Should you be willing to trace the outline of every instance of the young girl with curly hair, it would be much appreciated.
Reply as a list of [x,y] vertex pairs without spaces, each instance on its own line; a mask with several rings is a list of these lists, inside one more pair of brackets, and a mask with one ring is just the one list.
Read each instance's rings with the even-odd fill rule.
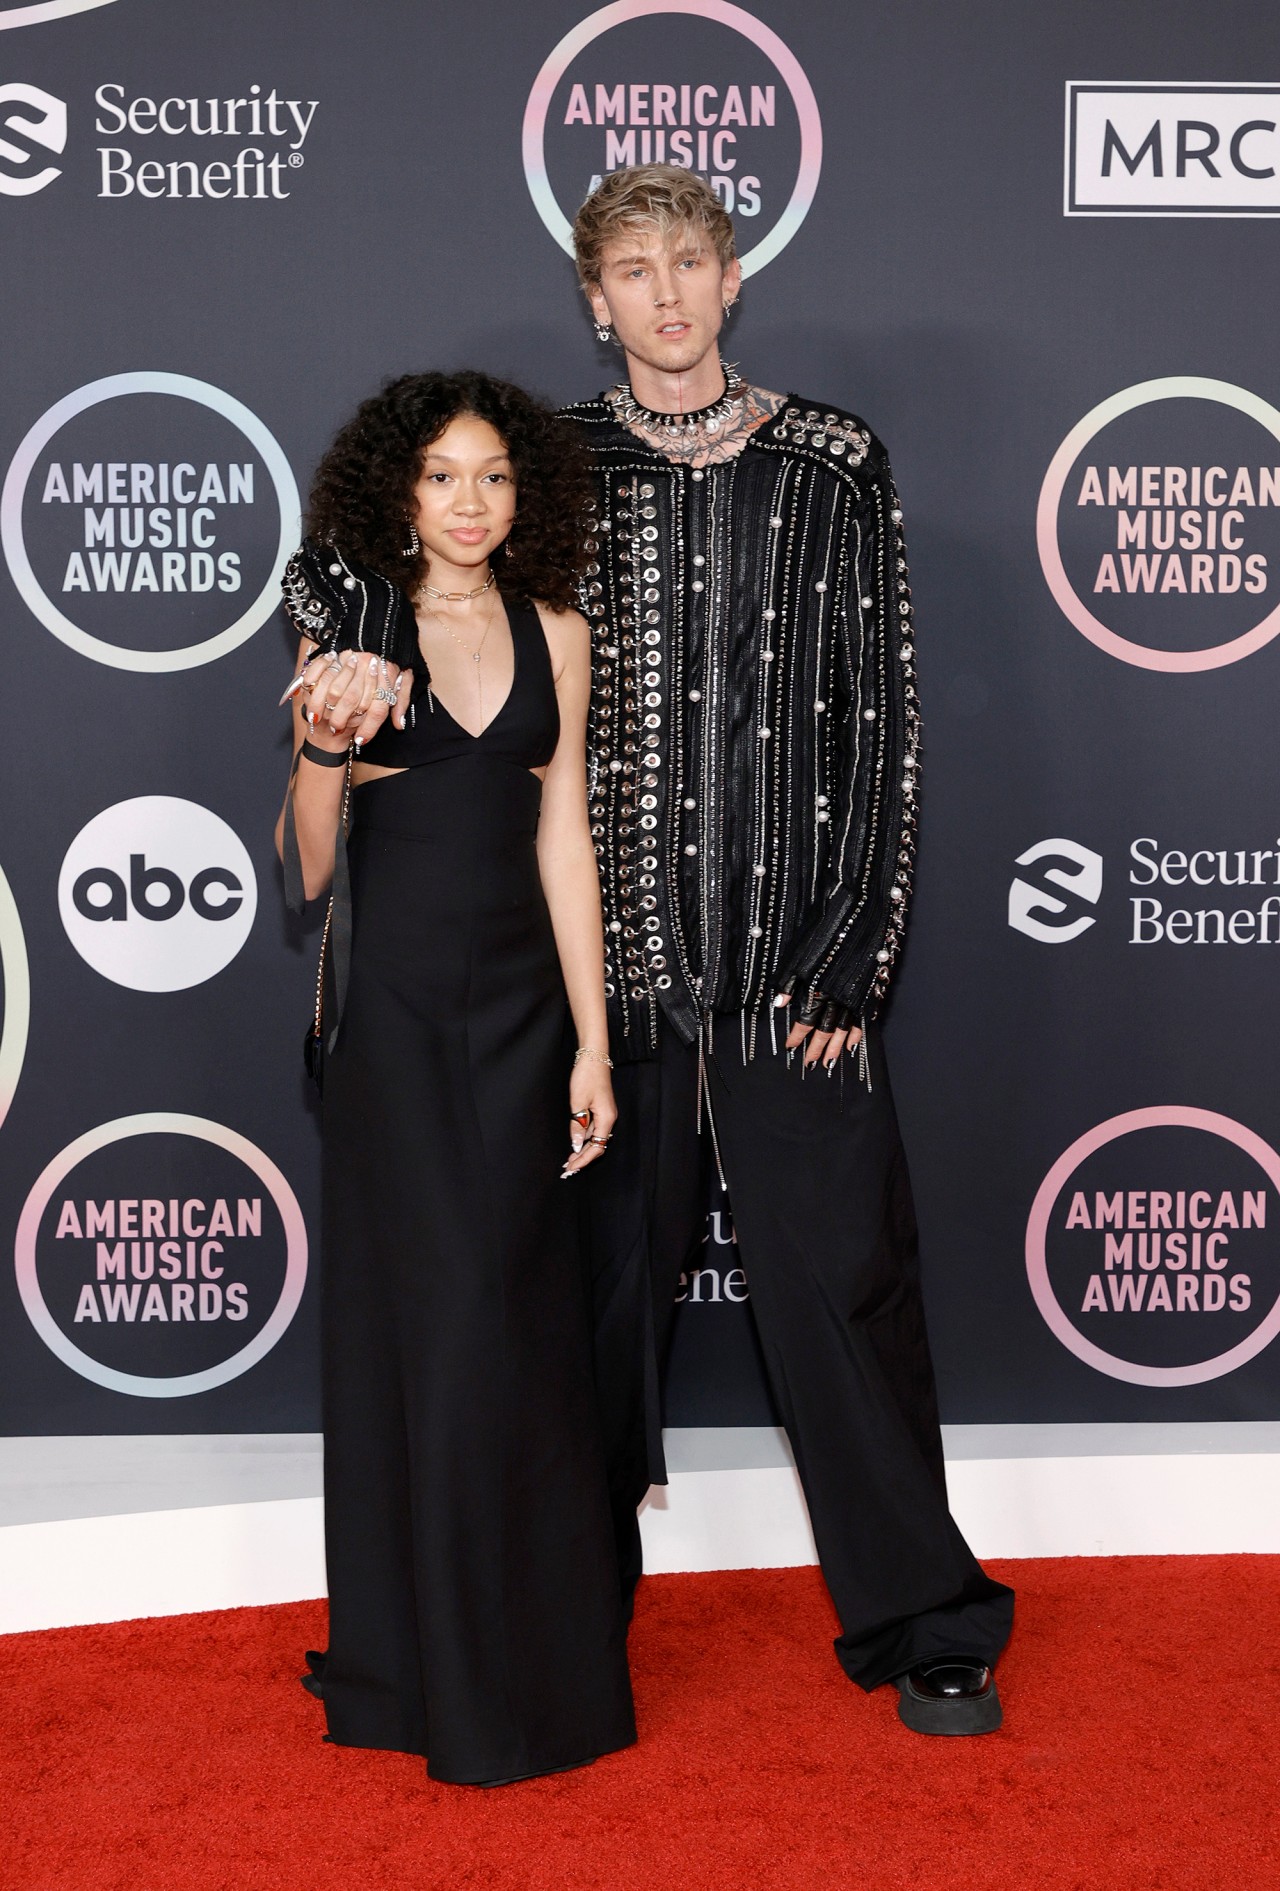
[[[589,629],[572,605],[587,560],[586,485],[572,434],[522,390],[477,373],[405,375],[363,404],[320,462],[305,540],[284,577],[286,607],[302,638],[293,695],[296,753],[277,838],[298,897],[333,891],[313,1055],[323,1062],[322,1339],[330,1640],[303,1683],[322,1699],[332,1742],[425,1754],[433,1779],[491,1785],[586,1763],[635,1739],[620,1592],[592,1377],[588,1304],[571,1193],[561,1184],[604,1155],[615,1116],[607,1048],[600,898],[584,781]],[[367,711],[394,698],[391,714],[369,741]]]

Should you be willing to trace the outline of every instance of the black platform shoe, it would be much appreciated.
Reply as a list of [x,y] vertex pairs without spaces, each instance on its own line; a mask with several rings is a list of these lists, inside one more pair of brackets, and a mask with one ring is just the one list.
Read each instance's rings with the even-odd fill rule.
[[300,1683],[306,1691],[318,1699],[323,1699],[323,1674],[326,1656],[324,1652],[316,1651],[306,1651],[305,1657],[310,1671],[299,1677]]
[[907,1727],[921,1734],[945,1736],[977,1735],[997,1730],[1002,1722],[1002,1709],[991,1669],[968,1657],[944,1656],[925,1659],[895,1681],[899,1692],[898,1715]]

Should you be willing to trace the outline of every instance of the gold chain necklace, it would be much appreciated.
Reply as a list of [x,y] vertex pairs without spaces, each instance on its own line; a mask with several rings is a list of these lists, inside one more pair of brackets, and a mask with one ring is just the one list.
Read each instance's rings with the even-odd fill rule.
[[480,587],[467,591],[455,592],[443,591],[424,582],[418,587],[418,596],[424,603],[427,598],[446,601],[466,601],[485,594],[493,587],[496,581],[496,574],[491,571],[484,583]]

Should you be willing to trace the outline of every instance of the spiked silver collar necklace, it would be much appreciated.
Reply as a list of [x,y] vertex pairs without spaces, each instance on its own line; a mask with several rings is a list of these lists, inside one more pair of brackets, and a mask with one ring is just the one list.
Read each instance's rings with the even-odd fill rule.
[[638,427],[647,432],[685,438],[701,432],[711,435],[717,434],[730,418],[747,385],[735,366],[724,363],[725,388],[718,400],[701,408],[683,413],[661,413],[643,406],[637,402],[628,383],[619,383],[604,396],[618,421],[627,427]]

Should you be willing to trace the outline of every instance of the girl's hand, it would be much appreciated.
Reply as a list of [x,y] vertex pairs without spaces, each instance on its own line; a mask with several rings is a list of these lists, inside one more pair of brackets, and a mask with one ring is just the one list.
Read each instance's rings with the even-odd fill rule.
[[597,1060],[584,1058],[574,1068],[570,1082],[570,1138],[571,1152],[562,1171],[562,1180],[577,1173],[603,1155],[617,1119],[617,1114],[609,1066]]
[[308,662],[300,689],[302,713],[311,729],[327,728],[331,734],[356,740],[361,746],[373,737],[390,712],[396,728],[404,728],[413,684],[412,672],[402,671],[370,654],[350,651],[319,655]]

